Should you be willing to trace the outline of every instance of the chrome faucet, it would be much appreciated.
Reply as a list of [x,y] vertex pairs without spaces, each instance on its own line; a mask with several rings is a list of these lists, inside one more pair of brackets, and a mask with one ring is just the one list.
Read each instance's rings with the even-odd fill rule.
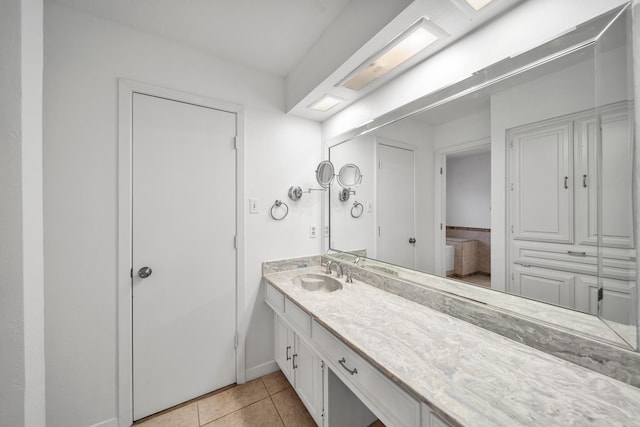
[[344,274],[342,264],[337,263],[333,263],[336,265],[336,273],[338,278],[343,277]]
[[358,267],[358,265],[361,259],[359,258],[361,257],[356,257],[356,259],[354,261],[355,266]]
[[326,269],[325,273],[330,275],[331,273],[331,266],[333,263],[333,261],[329,260],[328,260],[326,264]]
[[326,266],[326,274],[330,275],[331,274],[332,266],[335,265],[336,267],[336,273],[338,278],[342,277],[344,273],[342,265],[336,262],[332,261],[327,261]]

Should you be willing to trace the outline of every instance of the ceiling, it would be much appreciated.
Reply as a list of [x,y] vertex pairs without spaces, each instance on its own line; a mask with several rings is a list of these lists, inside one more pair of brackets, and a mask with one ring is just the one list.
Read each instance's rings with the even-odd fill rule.
[[118,23],[180,42],[186,45],[200,49],[212,55],[256,69],[284,77],[289,73],[328,26],[351,0],[50,0]]
[[[523,0],[496,0],[476,12],[463,0],[200,0],[45,0],[71,7],[99,17],[182,43],[223,59],[285,78],[288,113],[322,122],[351,103],[384,84],[402,72]],[[447,35],[385,77],[358,92],[335,86],[348,74],[422,17],[426,17]],[[307,106],[325,94],[331,94],[344,99],[343,103],[325,113],[309,110]]]

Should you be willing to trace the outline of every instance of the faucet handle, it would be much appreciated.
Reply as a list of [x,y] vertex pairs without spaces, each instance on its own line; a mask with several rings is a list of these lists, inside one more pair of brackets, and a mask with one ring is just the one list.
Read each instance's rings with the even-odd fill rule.
[[351,272],[347,272],[346,275],[346,283],[353,283],[352,274]]

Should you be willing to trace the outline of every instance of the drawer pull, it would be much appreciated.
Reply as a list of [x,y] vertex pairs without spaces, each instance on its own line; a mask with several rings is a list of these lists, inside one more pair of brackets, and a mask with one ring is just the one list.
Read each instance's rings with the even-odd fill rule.
[[582,257],[586,256],[586,252],[574,251],[567,251],[567,253],[571,256],[578,256]]
[[297,354],[293,354],[293,358],[292,363],[293,369],[297,369],[299,367],[296,364],[296,357],[298,356]]
[[289,352],[291,348],[291,346],[287,346],[286,349],[286,360],[291,360],[291,357],[289,356]]
[[347,367],[345,358],[344,357],[338,361],[343,368],[352,375],[354,375],[358,373],[356,368],[352,369],[352,370]]

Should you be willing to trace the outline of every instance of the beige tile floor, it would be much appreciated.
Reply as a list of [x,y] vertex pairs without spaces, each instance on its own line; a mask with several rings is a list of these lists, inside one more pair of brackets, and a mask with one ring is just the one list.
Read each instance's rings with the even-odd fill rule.
[[466,282],[471,283],[485,287],[490,288],[491,286],[491,277],[486,275],[480,274],[475,274],[464,278],[456,279]]
[[290,426],[303,427],[316,425],[312,418],[281,371],[273,373],[243,384],[226,388],[162,412],[134,423],[134,427],[209,427],[232,426],[236,427],[253,426],[262,426],[266,427],[277,426]]

